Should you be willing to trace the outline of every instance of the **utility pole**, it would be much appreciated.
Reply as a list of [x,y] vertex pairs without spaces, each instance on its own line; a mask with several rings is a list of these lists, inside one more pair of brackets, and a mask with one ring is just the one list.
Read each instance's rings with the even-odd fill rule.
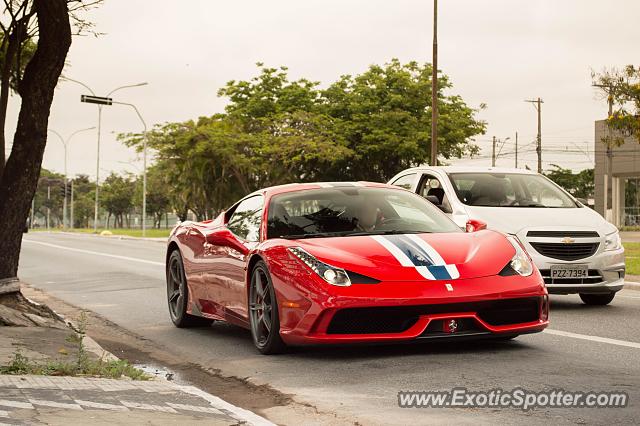
[[74,227],[74,179],[72,179],[71,182],[70,206],[70,228],[73,229]]
[[516,132],[515,135],[515,168],[518,168],[518,132]]
[[[606,156],[604,176],[604,216],[607,217],[609,191],[612,186],[612,174],[613,166],[612,161],[613,157],[611,135],[611,131],[605,122],[605,126],[607,130],[607,135],[606,139],[607,143],[606,148]],[[613,105],[614,101],[611,92],[614,86],[610,85],[593,84],[592,86],[604,89],[610,89],[607,97],[608,103],[608,118],[613,115]]]
[[496,163],[496,138],[497,137],[493,136],[492,147],[492,167],[495,167]]
[[539,97],[535,100],[525,100],[525,102],[532,103],[537,111],[538,122],[537,145],[536,149],[537,153],[538,161],[538,173],[542,173],[542,159],[541,136],[541,104],[545,102]]
[[47,230],[49,233],[50,229],[50,182],[48,182],[47,185]]
[[433,31],[432,83],[432,97],[431,148],[431,166],[437,166],[438,144],[438,62],[438,48],[437,31],[438,9],[438,1],[434,0]]

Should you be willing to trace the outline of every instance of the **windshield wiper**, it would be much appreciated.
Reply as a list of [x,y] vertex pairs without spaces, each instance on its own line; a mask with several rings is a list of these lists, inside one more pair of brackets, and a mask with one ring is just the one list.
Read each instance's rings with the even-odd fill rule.
[[289,239],[298,239],[314,238],[333,237],[342,236],[346,235],[342,233],[337,233],[333,232],[335,233],[315,233],[299,234],[281,235],[280,238]]
[[387,235],[408,234],[413,234],[432,233],[432,231],[426,231],[404,230],[385,230],[377,231],[373,230],[375,231],[370,231],[354,232],[346,234],[345,236],[356,236],[379,235]]

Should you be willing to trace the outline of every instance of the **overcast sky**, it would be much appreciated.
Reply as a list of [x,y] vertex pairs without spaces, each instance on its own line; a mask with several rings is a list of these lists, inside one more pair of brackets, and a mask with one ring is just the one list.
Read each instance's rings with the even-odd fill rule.
[[[255,62],[261,61],[270,66],[288,65],[292,78],[304,77],[327,84],[344,74],[354,74],[394,58],[427,62],[431,61],[432,1],[426,0],[106,0],[104,5],[89,15],[102,37],[75,37],[69,55],[65,75],[88,84],[99,95],[122,85],[148,81],[148,86],[123,90],[114,95],[115,100],[136,103],[149,125],[191,119],[223,111],[225,101],[215,94],[230,79],[248,79],[256,74]],[[640,3],[636,0],[445,0],[440,2],[439,24],[440,68],[451,77],[455,89],[471,107],[485,102],[489,107],[478,116],[489,123],[487,135],[478,137],[478,142],[490,154],[491,136],[510,137],[502,152],[512,152],[515,132],[520,133],[520,146],[535,140],[536,112],[524,99],[543,97],[543,145],[548,147],[593,150],[593,122],[606,114],[606,104],[591,87],[590,70],[611,66],[623,66],[638,59],[637,19],[640,14]],[[116,133],[141,131],[141,124],[133,111],[123,106],[110,106],[103,109],[101,161],[101,178],[110,170],[138,172],[139,158],[115,140]],[[97,107],[78,102],[85,89],[68,81],[58,86],[49,124],[66,138],[72,131],[97,125]],[[77,135],[70,145],[69,174],[85,173],[95,177],[96,131]],[[63,145],[51,134],[42,166],[63,172]],[[545,154],[545,168],[551,161],[577,170],[591,165],[586,154]],[[521,162],[535,168],[535,151],[520,154]],[[20,104],[14,97],[9,108],[13,124]],[[490,157],[454,163],[490,165]],[[498,165],[512,166],[512,154],[498,160]],[[13,138],[13,126],[7,127],[7,138]]]

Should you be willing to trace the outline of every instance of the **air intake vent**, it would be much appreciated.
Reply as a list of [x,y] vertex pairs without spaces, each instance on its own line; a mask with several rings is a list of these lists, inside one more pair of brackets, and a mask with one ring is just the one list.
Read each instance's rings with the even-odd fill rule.
[[591,256],[598,250],[599,243],[573,243],[569,244],[559,243],[550,243],[530,242],[531,246],[542,255],[556,259],[569,261],[583,259]]
[[527,237],[542,237],[561,238],[565,237],[580,238],[598,238],[599,234],[594,231],[530,231],[527,233]]

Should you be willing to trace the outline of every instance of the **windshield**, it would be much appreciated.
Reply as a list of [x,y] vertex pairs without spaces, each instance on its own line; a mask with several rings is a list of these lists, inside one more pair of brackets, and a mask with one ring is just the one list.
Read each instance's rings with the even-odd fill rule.
[[433,205],[419,196],[403,190],[385,188],[339,187],[287,193],[275,196],[271,200],[268,213],[267,238],[305,238],[337,236],[372,235],[406,233],[461,232],[460,228]]
[[458,197],[464,204],[472,206],[503,207],[576,208],[577,204],[565,193],[553,183],[541,175],[509,173],[453,173],[449,175]]

